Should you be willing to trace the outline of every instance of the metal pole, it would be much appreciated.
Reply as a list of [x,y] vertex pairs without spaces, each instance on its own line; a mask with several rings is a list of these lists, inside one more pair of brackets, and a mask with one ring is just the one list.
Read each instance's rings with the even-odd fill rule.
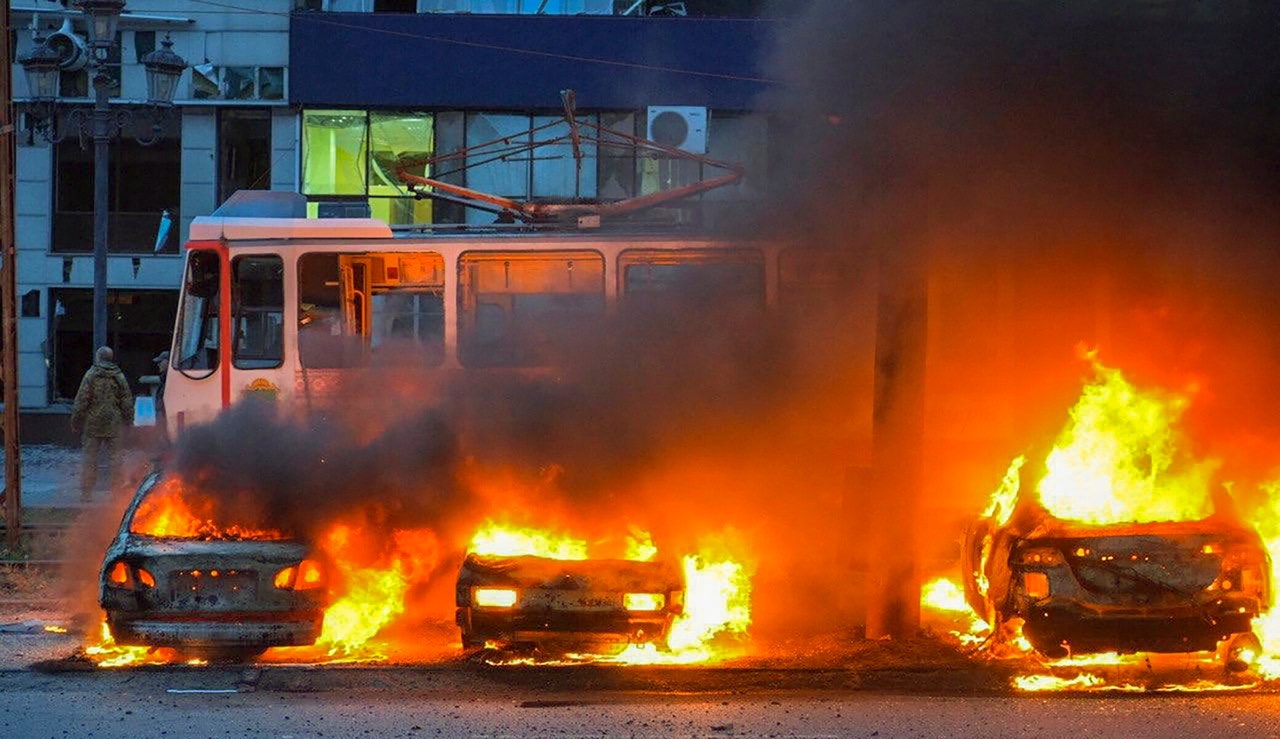
[[108,219],[109,209],[108,194],[109,142],[111,137],[110,114],[108,103],[108,86],[110,82],[103,66],[97,59],[96,52],[91,57],[91,72],[95,93],[95,100],[92,116],[92,135],[94,147],[94,229],[93,350],[107,345],[107,291]]
[[867,638],[907,638],[918,632],[920,592],[916,532],[921,514],[920,501],[923,484],[927,325],[927,273],[923,254],[913,250],[896,251],[882,248],[879,261],[873,421],[873,490],[877,500],[871,511],[871,565],[869,570],[866,632]]
[[[3,427],[5,470],[5,505],[6,543],[11,552],[19,546],[21,530],[21,493],[17,363],[16,254],[14,219],[15,134],[11,82],[11,34],[5,33],[0,46],[0,122],[0,271],[3,280],[0,286],[0,341],[3,345],[0,360],[0,380],[3,384]],[[9,0],[2,0],[5,28],[12,28]]]

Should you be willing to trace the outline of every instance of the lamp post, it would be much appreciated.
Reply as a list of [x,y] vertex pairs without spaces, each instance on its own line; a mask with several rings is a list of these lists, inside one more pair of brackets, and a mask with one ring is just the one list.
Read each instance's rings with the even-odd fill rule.
[[[56,103],[59,78],[59,55],[43,37],[37,36],[35,49],[17,61],[22,66],[34,104],[30,113],[33,129],[52,144],[74,131],[83,143],[91,139],[94,149],[94,244],[93,333],[95,349],[107,344],[107,276],[109,192],[108,183],[108,144],[128,126],[134,116],[130,110],[111,111],[108,101],[111,81],[105,63],[116,42],[116,32],[125,0],[80,0],[73,5],[85,15],[89,53],[89,73],[94,91],[94,105],[90,111],[72,110],[70,116],[73,126],[59,126]],[[159,48],[144,56],[148,91],[148,103],[152,116],[152,133],[150,138],[133,137],[144,145],[155,143],[160,137],[163,122],[170,112],[178,81],[187,65],[172,49],[172,41],[166,37]]]

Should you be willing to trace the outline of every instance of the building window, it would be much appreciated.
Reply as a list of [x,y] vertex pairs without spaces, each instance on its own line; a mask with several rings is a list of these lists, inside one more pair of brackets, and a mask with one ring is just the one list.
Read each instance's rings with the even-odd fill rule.
[[278,256],[246,256],[237,258],[232,262],[234,308],[233,365],[238,369],[266,369],[279,367],[283,361],[283,260]]
[[[319,201],[367,201],[370,215],[393,225],[432,222],[432,201],[413,197],[396,172],[402,160],[420,160],[431,156],[434,145],[434,116],[424,112],[372,112],[344,110],[309,110],[303,115],[303,192],[310,200],[309,215],[319,215]],[[427,172],[424,164],[407,170],[425,176]]]
[[[122,369],[135,393],[142,392],[138,382],[141,376],[155,374],[154,356],[169,348],[173,327],[173,317],[177,309],[177,292],[173,290],[109,290],[108,295],[108,344],[114,349],[116,362]],[[93,361],[93,327],[92,290],[85,288],[55,288],[49,290],[51,308],[49,321],[50,349],[50,401],[55,402],[71,402],[81,380]]]
[[558,346],[563,346],[604,311],[603,257],[595,252],[533,253],[508,252],[504,253],[464,253],[459,260],[459,353],[461,362],[467,367],[528,367],[548,364]]
[[219,192],[218,202],[222,203],[238,190],[269,189],[271,182],[271,114],[269,110],[255,109],[236,109],[224,108],[219,111],[219,136],[218,140],[219,162],[218,180]]
[[[149,135],[150,124],[139,122],[137,130],[127,130],[109,143],[108,216],[108,249],[114,253],[177,253],[178,229],[168,229],[162,233],[161,224],[166,211],[172,224],[180,221],[181,163],[180,120],[176,115],[165,120],[160,140],[149,146],[143,146],[133,138],[134,134]],[[62,253],[88,253],[93,251],[94,171],[92,145],[82,148],[76,137],[71,137],[54,146],[54,206],[51,251]],[[157,250],[157,237],[163,238]]]
[[260,100],[267,101],[283,100],[285,95],[284,87],[285,67],[267,66],[216,66],[210,63],[192,66],[192,99]]

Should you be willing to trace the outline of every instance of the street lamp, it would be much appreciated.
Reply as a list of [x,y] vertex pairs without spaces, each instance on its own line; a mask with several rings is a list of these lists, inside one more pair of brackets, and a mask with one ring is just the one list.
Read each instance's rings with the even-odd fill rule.
[[100,60],[106,58],[108,50],[114,45],[120,16],[125,4],[125,0],[79,0],[73,5],[88,17],[87,38],[89,46]]
[[[89,73],[94,89],[94,104],[90,112],[76,107],[68,113],[71,126],[59,126],[56,100],[59,80],[59,55],[42,36],[35,36],[35,49],[17,61],[22,66],[33,102],[28,117],[30,128],[48,142],[57,143],[73,132],[79,136],[82,145],[91,138],[94,145],[94,241],[93,332],[95,349],[107,343],[108,144],[132,122],[134,113],[128,110],[112,111],[108,103],[111,80],[105,67],[105,61],[116,42],[116,32],[125,0],[80,0],[73,5],[86,16],[90,49]],[[150,138],[133,136],[140,144],[151,145],[160,139],[165,118],[170,115],[177,84],[187,65],[172,49],[172,41],[166,36],[161,48],[148,53],[142,60],[146,71],[149,107],[153,121]]]

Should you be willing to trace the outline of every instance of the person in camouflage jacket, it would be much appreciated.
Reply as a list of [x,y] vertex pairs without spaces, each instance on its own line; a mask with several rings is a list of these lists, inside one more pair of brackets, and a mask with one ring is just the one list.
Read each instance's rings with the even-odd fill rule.
[[90,500],[96,483],[98,459],[102,450],[106,449],[106,461],[109,489],[114,483],[123,428],[132,424],[134,407],[132,394],[125,376],[115,363],[113,351],[105,346],[97,350],[95,363],[86,373],[76,394],[71,420],[72,430],[82,433],[83,451],[81,478],[81,494],[83,500]]

